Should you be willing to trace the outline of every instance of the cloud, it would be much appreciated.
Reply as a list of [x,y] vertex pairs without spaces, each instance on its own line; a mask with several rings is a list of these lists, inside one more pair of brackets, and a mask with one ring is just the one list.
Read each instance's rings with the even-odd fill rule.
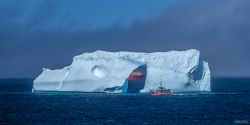
[[[197,0],[190,2],[181,2],[167,10],[158,17],[154,19],[150,19],[141,21],[136,21],[127,28],[122,28],[115,25],[112,27],[93,30],[69,30],[54,28],[43,30],[33,30],[17,27],[10,25],[0,25],[1,30],[0,33],[0,77],[37,77],[41,72],[43,67],[53,69],[62,68],[71,64],[72,58],[77,55],[87,52],[92,52],[96,50],[115,51],[125,51],[148,52],[177,50],[198,49],[201,51],[201,58],[209,63],[212,76],[243,77],[250,77],[250,60],[249,56],[250,50],[250,17],[248,13],[250,10],[250,1],[246,0],[234,1],[236,0],[202,1]],[[45,16],[31,17],[35,26],[37,20],[44,24],[49,23],[47,18],[51,18],[51,14],[45,14]],[[55,9],[53,14],[57,14],[57,9]]]

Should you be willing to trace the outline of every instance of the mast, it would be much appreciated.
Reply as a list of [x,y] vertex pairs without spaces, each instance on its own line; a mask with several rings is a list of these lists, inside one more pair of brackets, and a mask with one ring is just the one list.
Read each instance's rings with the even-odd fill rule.
[[162,87],[162,75],[161,78],[160,87]]

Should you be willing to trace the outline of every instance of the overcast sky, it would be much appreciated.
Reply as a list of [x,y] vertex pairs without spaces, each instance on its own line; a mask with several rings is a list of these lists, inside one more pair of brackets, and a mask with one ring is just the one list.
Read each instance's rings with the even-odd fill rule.
[[42,72],[42,68],[56,69],[60,69],[71,64],[74,56],[79,55],[85,52],[92,52],[98,50],[110,51],[114,52],[119,51],[150,52],[177,50],[180,51],[191,49],[198,49],[201,53],[201,59],[209,63],[212,77],[250,77],[250,0],[193,0],[133,0],[76,0],[72,1],[66,0],[0,0],[0,78],[35,78]]

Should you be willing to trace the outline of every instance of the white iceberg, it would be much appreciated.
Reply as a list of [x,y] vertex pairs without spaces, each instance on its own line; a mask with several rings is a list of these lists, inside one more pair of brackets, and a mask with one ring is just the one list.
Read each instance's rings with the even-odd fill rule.
[[42,75],[40,75],[34,80],[33,89],[39,91],[69,91],[92,92],[111,92],[126,93],[128,88],[128,78],[132,71],[137,68],[141,66],[145,67],[147,72],[144,89],[139,92],[150,92],[150,91],[158,88],[161,81],[163,86],[167,88],[172,89],[172,91],[210,91],[210,71],[207,62],[202,61],[200,58],[200,51],[191,49],[193,50],[181,51],[158,52],[152,53],[121,52],[114,52],[96,51],[92,53],[85,53],[81,55],[74,57],[73,62],[70,66],[57,70],[43,69]]

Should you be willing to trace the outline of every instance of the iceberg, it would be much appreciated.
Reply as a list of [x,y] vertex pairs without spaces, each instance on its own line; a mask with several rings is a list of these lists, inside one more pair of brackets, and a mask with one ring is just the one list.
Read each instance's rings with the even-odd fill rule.
[[129,76],[133,70],[139,67],[145,67],[147,72],[146,77],[144,89],[140,90],[141,93],[146,93],[158,88],[161,81],[163,86],[167,88],[172,89],[172,91],[210,91],[210,72],[208,64],[200,59],[200,54],[199,50],[190,49],[186,51],[177,51],[161,52],[147,53],[125,52],[116,52],[96,51],[92,53],[85,53],[81,55],[74,57],[71,65],[64,68],[56,70],[44,69],[42,73],[34,80],[33,85],[33,90],[38,91],[68,91],[91,92],[109,92],[126,93],[128,89],[128,81]]

